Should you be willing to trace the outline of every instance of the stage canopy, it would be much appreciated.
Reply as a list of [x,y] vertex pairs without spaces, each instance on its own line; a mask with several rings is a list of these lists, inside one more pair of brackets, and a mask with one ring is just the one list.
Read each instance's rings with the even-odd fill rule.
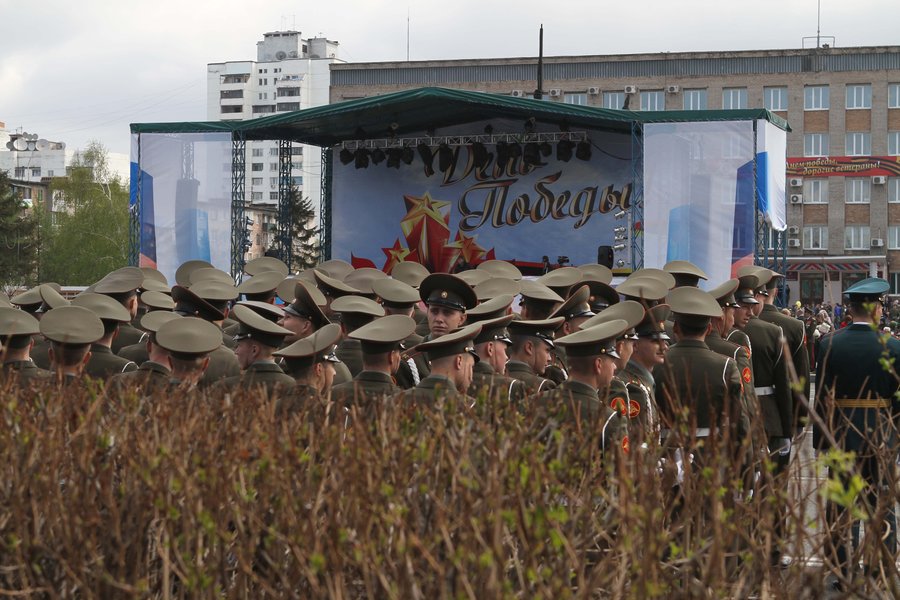
[[[433,142],[436,156],[439,143],[456,142],[450,145],[471,151],[471,145],[489,131],[494,137],[486,141],[491,149],[498,135],[515,135],[523,143],[531,139],[567,140],[566,132],[582,132],[592,138],[612,140],[623,153],[615,158],[624,159],[615,185],[630,185],[631,205],[626,239],[628,267],[643,266],[643,206],[653,200],[644,196],[644,127],[662,124],[684,124],[671,128],[676,136],[694,136],[691,123],[744,122],[747,127],[713,128],[717,131],[737,131],[752,143],[737,154],[741,141],[734,142],[729,158],[746,166],[742,174],[734,173],[735,188],[746,185],[747,163],[752,163],[752,173],[778,171],[779,165],[762,166],[756,131],[788,131],[787,122],[766,110],[676,111],[648,112],[614,110],[443,88],[421,88],[244,121],[193,122],[133,124],[132,179],[133,241],[135,262],[144,261],[144,252],[164,229],[176,230],[175,222],[147,222],[154,214],[197,215],[178,225],[191,239],[183,248],[200,245],[213,234],[206,232],[205,203],[220,203],[230,190],[231,213],[231,264],[215,265],[238,275],[243,259],[239,233],[243,226],[245,161],[243,142],[255,140],[279,140],[289,161],[290,142],[323,147],[323,201],[320,209],[324,255],[332,254],[332,229],[341,225],[332,221],[332,210],[342,199],[331,191],[342,186],[342,172],[358,179],[353,164],[345,165],[336,159],[340,150],[391,148],[391,139]],[[164,148],[157,135],[183,145],[181,172],[165,177],[151,171],[163,162],[154,158],[152,147]],[[201,169],[186,167],[188,160],[196,160],[193,147],[205,136],[216,143],[231,138],[231,153],[219,150],[196,154],[212,161],[230,158],[231,167],[210,164]],[[754,179],[751,194],[761,208],[759,220],[771,220],[771,206],[783,205],[783,197],[764,197]],[[201,191],[183,201],[181,210],[161,211],[159,203],[177,201],[176,195],[199,187]],[[772,245],[759,239],[760,225],[747,224],[758,249]],[[146,189],[157,181],[169,181],[171,189]],[[597,147],[587,164],[608,152],[604,147]],[[210,180],[187,185],[184,180],[197,180],[199,171]],[[605,221],[594,219],[591,227],[611,229]],[[360,181],[342,189],[359,191]],[[592,239],[595,253],[597,241],[607,238],[599,234]],[[283,247],[289,247],[290,239],[282,237]],[[367,169],[386,171],[383,165]],[[581,168],[578,183],[586,178]],[[684,193],[695,193],[696,184]],[[161,249],[153,245],[157,259]],[[719,198],[728,195],[719,189]],[[595,183],[602,191],[604,182]]]

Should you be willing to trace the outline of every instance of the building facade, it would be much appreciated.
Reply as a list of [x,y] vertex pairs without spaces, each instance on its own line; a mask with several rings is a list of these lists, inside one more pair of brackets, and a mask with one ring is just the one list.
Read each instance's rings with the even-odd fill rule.
[[[244,120],[323,105],[329,102],[329,66],[337,62],[338,42],[320,38],[303,39],[299,31],[266,32],[258,44],[256,61],[232,61],[207,64],[207,116],[209,120]],[[279,190],[279,149],[277,141],[255,141],[246,143],[245,211],[252,224],[249,233],[250,247],[246,255],[247,260],[264,255],[275,241]],[[320,202],[321,151],[318,147],[296,144],[291,147],[291,183],[318,208]]]
[[[860,279],[877,274],[890,280],[895,295],[900,289],[900,46],[840,48],[823,47],[810,49],[557,57],[544,58],[543,100],[609,108],[648,111],[765,108],[786,119],[792,128],[787,137],[788,173],[787,231],[782,234],[787,248],[790,301],[840,303],[842,291]],[[440,86],[531,98],[536,86],[536,60],[532,58],[337,64],[331,66],[331,103],[424,86]]]

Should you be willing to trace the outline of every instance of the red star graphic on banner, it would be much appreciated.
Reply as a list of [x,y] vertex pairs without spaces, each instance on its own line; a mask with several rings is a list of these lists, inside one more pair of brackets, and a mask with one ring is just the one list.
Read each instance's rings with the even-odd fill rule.
[[409,261],[414,262],[418,262],[418,252],[402,246],[398,237],[393,246],[386,248],[381,248],[386,257],[386,261],[382,269],[385,273],[390,273],[395,265],[400,262]]
[[461,232],[457,232],[456,236],[454,241],[445,245],[443,266],[448,271],[452,269],[460,259],[469,265],[475,265],[482,261],[485,254],[485,249],[479,246],[474,236],[468,236]]
[[[449,238],[449,210],[450,202],[433,200],[427,191],[421,198],[404,194],[404,198],[408,211],[401,221],[401,227],[408,246],[413,251],[417,251],[420,262],[431,270],[436,271],[443,251],[443,247]],[[443,209],[447,209],[447,215],[443,214]]]

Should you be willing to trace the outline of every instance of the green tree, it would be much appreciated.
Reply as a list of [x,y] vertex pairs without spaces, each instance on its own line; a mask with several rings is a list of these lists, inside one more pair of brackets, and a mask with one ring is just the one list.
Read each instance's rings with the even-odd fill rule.
[[76,155],[67,171],[67,176],[53,181],[51,195],[63,209],[53,213],[43,227],[40,277],[45,281],[56,281],[65,285],[89,285],[109,272],[127,264],[129,247],[129,186],[109,171],[106,148],[94,140],[85,151]]
[[319,255],[319,231],[315,226],[315,210],[309,198],[302,196],[296,188],[291,189],[291,222],[292,254],[291,269],[296,272],[313,267],[318,263]]
[[37,251],[37,230],[36,207],[29,208],[12,186],[8,174],[4,171],[0,171],[0,287],[18,287],[35,283]]

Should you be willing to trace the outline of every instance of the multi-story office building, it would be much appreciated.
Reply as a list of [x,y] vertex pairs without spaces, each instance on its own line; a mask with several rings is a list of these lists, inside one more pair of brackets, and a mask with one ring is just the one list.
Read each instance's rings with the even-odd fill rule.
[[[207,64],[207,112],[209,120],[243,120],[318,106],[329,103],[329,66],[337,61],[338,43],[324,38],[303,39],[297,30],[264,33],[263,40],[257,43],[257,57],[255,61],[232,61]],[[275,240],[277,208],[279,200],[279,150],[277,141],[247,142],[245,192],[246,214],[253,222],[250,232],[250,247],[246,259],[252,259],[263,255]],[[320,201],[321,149],[312,146],[294,145],[292,149],[291,174],[292,184],[318,208]]]
[[[860,279],[877,274],[890,280],[894,294],[900,291],[900,46],[837,48],[824,46],[812,49],[593,56],[553,57],[544,59],[544,100],[617,109],[624,108],[642,111],[765,108],[786,119],[792,128],[787,137],[788,171],[788,230],[784,232],[788,255],[790,300],[840,302],[842,290]],[[331,103],[423,86],[437,86],[530,97],[536,86],[536,61],[532,58],[339,64],[331,65]]]

